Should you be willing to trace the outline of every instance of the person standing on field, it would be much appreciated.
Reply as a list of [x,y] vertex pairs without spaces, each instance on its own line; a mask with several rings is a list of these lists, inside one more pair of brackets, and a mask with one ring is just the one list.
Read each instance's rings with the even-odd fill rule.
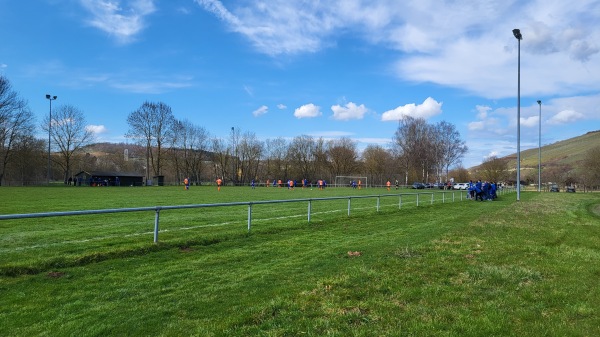
[[386,182],[387,191],[390,191],[391,183],[389,180]]
[[221,190],[222,180],[221,178],[217,178],[216,182],[218,187],[218,191],[220,191]]
[[183,183],[184,181],[184,190],[189,190],[189,178],[185,177]]

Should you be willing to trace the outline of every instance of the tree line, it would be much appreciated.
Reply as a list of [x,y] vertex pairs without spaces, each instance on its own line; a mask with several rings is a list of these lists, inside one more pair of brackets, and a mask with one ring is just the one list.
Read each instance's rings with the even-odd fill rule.
[[[408,185],[414,181],[425,182],[446,182],[452,177],[457,181],[468,181],[470,173],[459,164],[468,149],[455,126],[447,121],[431,124],[420,118],[406,117],[399,121],[398,127],[387,146],[369,145],[361,152],[350,138],[327,139],[302,134],[291,139],[282,137],[261,141],[255,133],[232,127],[228,138],[213,137],[205,128],[190,121],[176,118],[170,106],[162,102],[145,102],[126,117],[128,144],[96,144],[92,130],[87,128],[83,111],[69,104],[58,105],[39,125],[39,129],[49,134],[51,148],[49,159],[47,154],[48,140],[34,137],[36,130],[35,119],[25,100],[19,97],[6,77],[0,75],[0,185],[9,182],[14,185],[39,184],[48,180],[65,182],[77,172],[95,170],[138,173],[150,180],[159,176],[172,183],[179,183],[188,177],[194,183],[213,182],[218,176],[228,183],[239,185],[249,184],[253,180],[260,182],[291,179],[315,181],[322,178],[331,181],[337,176],[366,176],[371,185],[384,185],[387,180],[399,180]],[[510,179],[506,166],[478,172],[495,181]],[[486,167],[498,162],[498,158],[492,158],[481,166]],[[48,160],[50,165],[47,176]]]

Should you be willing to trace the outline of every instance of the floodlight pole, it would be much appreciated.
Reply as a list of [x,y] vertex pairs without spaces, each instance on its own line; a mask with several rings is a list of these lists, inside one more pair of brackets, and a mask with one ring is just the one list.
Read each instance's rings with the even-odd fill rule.
[[520,192],[521,188],[520,179],[520,123],[520,42],[522,38],[521,33],[519,29],[513,29],[513,34],[518,41],[518,89],[517,122],[517,201],[520,201]]
[[57,99],[57,96],[53,96],[49,94],[46,94],[46,99],[50,100],[49,101],[49,111],[48,132],[48,154],[47,175],[47,181],[48,185],[50,184],[51,172],[51,138],[52,116],[52,101]]
[[541,100],[537,100],[537,102],[539,106],[539,135],[538,156],[538,192],[541,192],[541,106],[542,102]]

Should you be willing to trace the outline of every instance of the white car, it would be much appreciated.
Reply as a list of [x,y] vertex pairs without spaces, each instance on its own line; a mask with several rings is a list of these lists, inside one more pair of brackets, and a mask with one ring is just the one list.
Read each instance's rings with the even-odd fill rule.
[[469,187],[469,183],[457,183],[453,185],[453,189],[458,190],[467,190]]

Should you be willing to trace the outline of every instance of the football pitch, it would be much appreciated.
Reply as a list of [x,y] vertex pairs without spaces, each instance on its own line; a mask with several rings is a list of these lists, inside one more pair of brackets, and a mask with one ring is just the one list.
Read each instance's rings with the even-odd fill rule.
[[599,330],[600,295],[596,284],[600,269],[600,220],[593,211],[600,202],[599,194],[557,194],[524,192],[519,203],[511,192],[490,203],[461,200],[460,194],[421,194],[418,207],[415,190],[329,188],[325,190],[306,189],[231,187],[193,186],[187,192],[181,187],[108,188],[72,187],[0,188],[1,214],[31,213],[299,199],[311,199],[311,219],[307,220],[307,201],[252,205],[252,231],[248,231],[248,205],[182,209],[160,211],[160,242],[152,243],[155,212],[136,212],[37,218],[0,221],[0,335],[17,336],[46,335],[241,336],[258,335],[271,336],[498,335],[590,335]]

